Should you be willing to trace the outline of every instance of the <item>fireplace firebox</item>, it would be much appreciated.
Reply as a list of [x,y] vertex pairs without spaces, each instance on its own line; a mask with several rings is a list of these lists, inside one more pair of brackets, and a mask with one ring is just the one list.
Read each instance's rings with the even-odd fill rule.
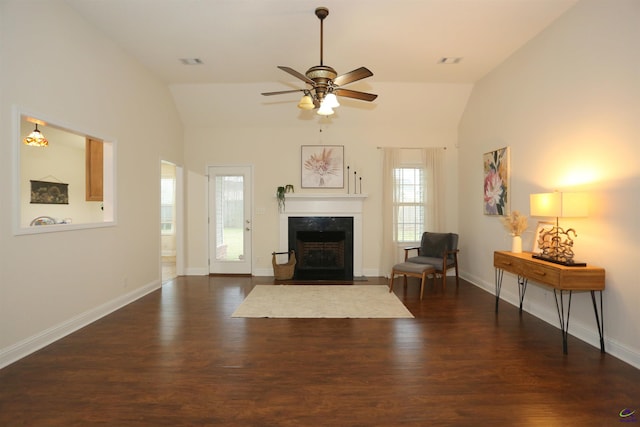
[[353,280],[353,217],[288,217],[288,229],[289,249],[295,250],[297,262],[293,279],[302,280]]

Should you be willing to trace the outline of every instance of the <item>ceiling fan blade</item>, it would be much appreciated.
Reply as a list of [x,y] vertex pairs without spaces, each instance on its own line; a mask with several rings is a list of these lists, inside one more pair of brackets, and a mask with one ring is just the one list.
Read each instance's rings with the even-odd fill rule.
[[335,95],[351,98],[353,98],[370,102],[376,99],[378,95],[374,94],[351,90],[347,89],[338,88],[334,90]]
[[336,77],[333,81],[335,85],[340,86],[363,79],[374,75],[370,70],[365,67],[361,67],[357,69]]
[[307,76],[289,67],[283,66],[278,66],[278,68],[292,75],[309,84],[315,87],[315,82],[307,77]]
[[261,95],[267,96],[284,94],[289,93],[300,92],[304,92],[304,89],[294,89],[296,90],[291,90],[279,91],[271,92],[261,93]]

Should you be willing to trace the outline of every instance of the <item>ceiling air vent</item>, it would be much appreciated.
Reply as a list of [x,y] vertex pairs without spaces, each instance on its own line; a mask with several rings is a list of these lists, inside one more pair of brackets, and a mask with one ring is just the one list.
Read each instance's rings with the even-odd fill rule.
[[187,65],[202,65],[203,63],[203,61],[201,59],[197,58],[181,58],[180,60],[182,64]]
[[461,57],[444,57],[437,61],[438,64],[452,65],[450,64],[457,64],[461,62],[463,58]]

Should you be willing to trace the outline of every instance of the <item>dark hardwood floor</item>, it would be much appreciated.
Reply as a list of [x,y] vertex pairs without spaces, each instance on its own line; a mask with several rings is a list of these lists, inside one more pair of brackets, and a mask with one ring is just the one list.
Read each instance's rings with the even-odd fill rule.
[[[568,356],[563,354],[560,330],[503,302],[498,315],[494,313],[494,296],[462,280],[458,290],[451,278],[445,290],[429,281],[423,302],[418,299],[419,285],[412,278],[406,293],[400,282],[394,291],[417,318],[413,319],[239,319],[229,317],[256,284],[274,283],[269,277],[180,277],[145,297],[22,360],[0,370],[0,426],[12,426],[362,426],[613,426],[625,421],[640,421],[640,370],[570,336]],[[639,413],[626,417],[619,415],[625,408]],[[384,278],[356,284],[386,284]],[[584,303],[576,297],[573,304]]]

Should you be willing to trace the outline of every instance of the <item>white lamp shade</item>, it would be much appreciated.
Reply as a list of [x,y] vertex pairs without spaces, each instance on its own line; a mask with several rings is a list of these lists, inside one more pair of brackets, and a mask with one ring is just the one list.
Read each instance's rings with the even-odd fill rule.
[[561,212],[560,209],[561,204],[560,199],[560,193],[539,193],[539,194],[530,194],[530,212],[531,216],[550,217],[559,217]]
[[571,193],[556,192],[552,193],[539,193],[530,195],[530,216],[551,217],[586,217],[588,214],[588,198],[586,193]]

